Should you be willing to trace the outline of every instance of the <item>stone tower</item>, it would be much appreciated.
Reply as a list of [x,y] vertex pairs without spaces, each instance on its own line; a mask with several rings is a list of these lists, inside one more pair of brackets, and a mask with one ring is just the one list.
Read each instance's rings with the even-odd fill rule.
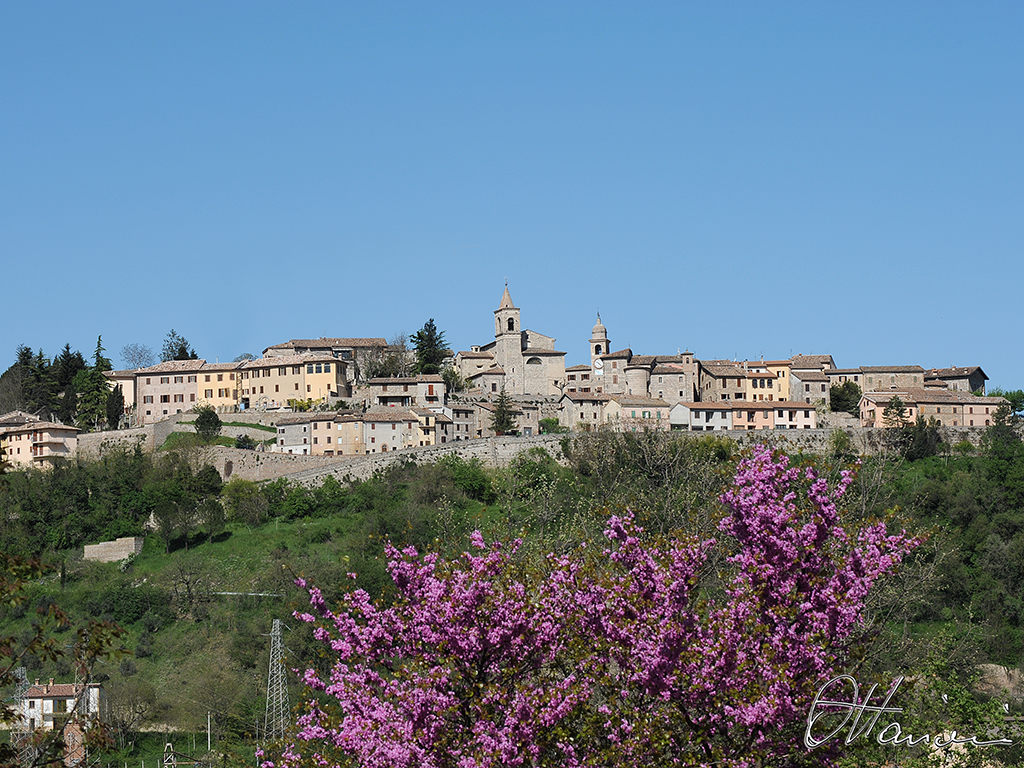
[[523,388],[523,341],[520,317],[520,309],[514,306],[506,283],[503,295],[498,309],[494,310],[495,318],[495,341],[494,354],[497,364],[504,369],[506,380],[506,387],[509,394],[522,394]]
[[597,323],[592,330],[592,336],[590,340],[590,348],[592,368],[597,358],[607,354],[611,351],[609,347],[610,343],[608,339],[606,327],[601,322],[600,314],[598,312],[597,319]]

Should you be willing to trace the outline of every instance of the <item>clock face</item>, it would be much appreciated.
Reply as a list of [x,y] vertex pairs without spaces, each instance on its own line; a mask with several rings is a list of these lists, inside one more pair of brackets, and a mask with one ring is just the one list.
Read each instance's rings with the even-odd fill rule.
[[599,359],[597,359],[594,364],[594,367],[599,370],[603,368],[603,360]]

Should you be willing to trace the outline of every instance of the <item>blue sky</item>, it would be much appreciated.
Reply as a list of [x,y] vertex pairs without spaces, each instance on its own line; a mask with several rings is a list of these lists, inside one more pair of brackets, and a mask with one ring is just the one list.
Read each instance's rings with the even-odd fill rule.
[[0,244],[6,312],[0,331],[0,371],[12,362],[18,343],[55,355],[66,341],[89,356],[99,334],[117,366],[122,345],[143,342],[157,351],[172,327],[209,360],[227,359],[293,338],[411,334],[432,316],[456,350],[489,341],[505,277],[526,327],[555,337],[569,364],[583,362],[598,309],[615,347],[649,355],[689,349],[702,358],[783,358],[795,353],[831,353],[839,365],[983,365],[993,386],[1024,387],[1019,272],[1024,231],[1024,6],[1019,3],[570,3],[40,3],[0,3]]

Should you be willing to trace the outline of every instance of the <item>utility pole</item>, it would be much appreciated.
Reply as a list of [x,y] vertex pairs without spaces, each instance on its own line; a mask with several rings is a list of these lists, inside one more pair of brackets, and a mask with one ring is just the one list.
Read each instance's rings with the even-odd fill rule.
[[282,739],[289,723],[290,707],[283,659],[282,622],[274,618],[271,635],[271,648],[268,677],[264,740],[268,742]]

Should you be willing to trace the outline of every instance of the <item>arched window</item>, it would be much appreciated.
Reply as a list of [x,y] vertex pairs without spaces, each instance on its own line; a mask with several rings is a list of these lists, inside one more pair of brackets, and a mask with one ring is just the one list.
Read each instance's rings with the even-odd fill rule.
[[542,363],[541,362],[540,358],[536,357],[532,357],[527,360],[527,365],[539,365]]
[[600,344],[596,345],[595,346],[594,352],[596,355],[600,355],[602,353],[602,349]]
[[514,319],[510,317],[507,321],[507,330],[511,332],[515,330],[514,325]]

